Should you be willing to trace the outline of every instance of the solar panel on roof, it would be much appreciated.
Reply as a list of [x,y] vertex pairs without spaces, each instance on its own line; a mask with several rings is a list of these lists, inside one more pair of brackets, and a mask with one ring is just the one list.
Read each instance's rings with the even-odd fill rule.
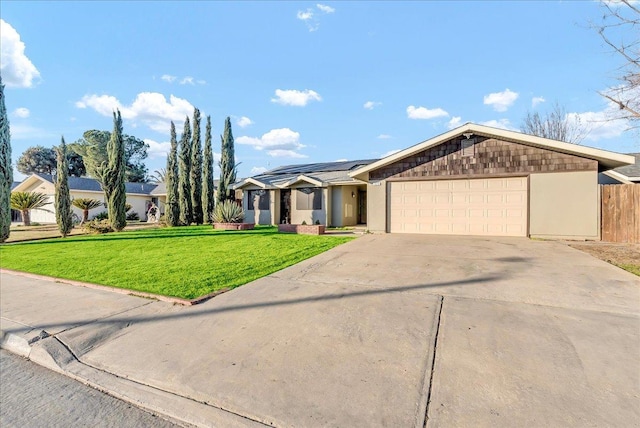
[[359,160],[340,162],[331,162],[293,165],[283,166],[266,172],[261,175],[269,175],[296,174],[296,175],[309,174],[321,172],[338,171],[348,171],[374,162],[378,159],[371,159],[367,160]]

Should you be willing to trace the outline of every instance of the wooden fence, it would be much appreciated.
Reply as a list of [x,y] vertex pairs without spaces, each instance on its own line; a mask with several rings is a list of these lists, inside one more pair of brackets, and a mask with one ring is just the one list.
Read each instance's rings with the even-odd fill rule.
[[628,243],[640,243],[640,184],[626,184],[622,185],[601,185],[601,200],[602,205],[601,213],[602,241]]

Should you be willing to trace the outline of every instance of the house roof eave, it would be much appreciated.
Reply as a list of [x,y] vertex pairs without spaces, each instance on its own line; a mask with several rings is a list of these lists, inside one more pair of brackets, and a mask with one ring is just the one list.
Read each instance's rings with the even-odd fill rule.
[[368,165],[353,171],[349,175],[354,178],[365,179],[366,173],[393,163],[419,152],[429,149],[449,140],[464,134],[469,133],[487,137],[496,137],[501,139],[531,146],[583,157],[598,161],[599,164],[610,169],[635,163],[635,157],[585,146],[553,140],[512,131],[471,123],[467,123],[459,127],[429,139]]

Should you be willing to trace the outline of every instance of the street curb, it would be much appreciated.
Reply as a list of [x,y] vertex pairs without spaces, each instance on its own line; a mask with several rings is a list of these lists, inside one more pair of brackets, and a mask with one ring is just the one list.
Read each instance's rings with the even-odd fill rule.
[[28,359],[37,364],[66,376],[123,401],[130,403],[160,417],[184,427],[211,427],[252,428],[269,426],[223,409],[147,385],[123,378],[88,365],[77,359],[65,344],[54,336],[49,336],[44,330],[34,334],[35,330],[31,330],[26,336],[33,335],[35,339],[31,341],[22,335],[0,331],[0,348]]
[[212,298],[231,290],[232,289],[226,288],[192,299],[185,299],[138,291],[96,284],[73,280],[48,276],[19,271],[4,268],[0,268],[0,273],[9,274],[34,279],[43,280],[87,288],[105,291],[137,297],[152,299],[185,306],[192,306],[206,301]]

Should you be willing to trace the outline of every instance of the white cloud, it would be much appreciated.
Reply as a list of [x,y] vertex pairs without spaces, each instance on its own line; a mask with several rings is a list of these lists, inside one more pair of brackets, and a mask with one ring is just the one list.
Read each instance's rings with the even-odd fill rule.
[[392,155],[401,151],[401,149],[393,149],[395,150],[391,150],[381,155],[381,158],[384,158]]
[[206,80],[198,80],[191,76],[186,76],[182,78],[178,78],[177,76],[165,74],[161,76],[161,80],[165,81],[169,83],[173,83],[177,81],[181,85],[202,85],[206,84]]
[[441,108],[429,109],[425,107],[416,107],[412,105],[409,105],[406,110],[409,119],[432,119],[440,117],[446,117],[450,115],[447,112]]
[[306,146],[299,142],[300,134],[288,128],[281,128],[271,130],[258,138],[254,137],[242,136],[234,140],[239,144],[253,146],[255,150],[266,151],[271,157],[292,157],[299,158],[308,157],[296,152]]
[[160,143],[150,139],[143,139],[144,142],[149,145],[147,152],[150,159],[162,157],[166,157],[170,150],[171,142],[162,142]]
[[241,116],[237,121],[237,125],[243,128],[253,124],[254,122],[249,118],[245,116]]
[[108,95],[85,95],[80,101],[76,102],[76,107],[81,108],[91,108],[103,116],[111,116],[114,109],[119,109],[124,119],[131,120],[134,126],[141,123],[158,132],[169,133],[170,123],[173,119],[177,126],[183,122],[185,117],[192,115],[194,108],[187,100],[170,95],[168,102],[163,94],[150,92],[144,92],[137,95],[136,98],[130,106],[123,105],[116,97]]
[[[310,32],[314,32],[318,30],[320,25],[319,19],[315,12],[314,8],[309,8],[303,11],[299,10],[296,15],[296,18],[304,22]],[[335,8],[326,5],[320,4],[316,4],[316,8],[323,14],[331,14],[335,12]]]
[[25,44],[21,40],[19,33],[8,23],[0,18],[0,74],[2,75],[3,83],[8,87],[16,87],[25,88],[32,87],[35,80],[40,80],[40,73],[32,62],[25,54]]
[[377,136],[377,139],[389,139],[394,138],[390,135],[386,134],[381,134]]
[[308,9],[305,11],[298,11],[297,14],[297,19],[304,21],[307,21],[313,18],[314,14],[313,10],[312,9]]
[[604,110],[596,112],[568,113],[567,120],[572,123],[583,129],[588,129],[584,140],[596,141],[607,139],[617,138],[630,128],[629,122],[624,119],[614,119],[617,108],[615,104],[611,103]]
[[327,14],[330,14],[335,12],[335,8],[331,7],[327,5],[320,4],[316,4],[316,7],[321,11]]
[[278,89],[274,92],[277,98],[272,98],[271,102],[277,103],[282,105],[301,106],[306,106],[309,102],[314,101],[322,101],[321,96],[316,92],[312,90],[306,90],[302,91],[294,90],[284,90]]
[[542,103],[546,102],[545,98],[541,96],[537,97],[533,97],[532,100],[532,107],[534,108],[538,105]]
[[339,158],[341,159],[337,159],[333,162],[346,162],[349,160],[345,158]]
[[363,106],[365,109],[372,110],[376,107],[382,105],[382,102],[370,101],[366,101]]
[[457,116],[453,116],[449,121],[447,124],[447,126],[449,129],[453,129],[461,125],[461,117]]
[[519,96],[518,92],[514,92],[507,88],[502,92],[491,93],[488,95],[484,96],[484,104],[492,106],[495,111],[502,112],[506,111],[516,100]]
[[491,120],[479,123],[483,125],[496,128],[508,130],[517,131],[517,129],[511,126],[510,121],[507,119],[501,119],[497,120]]
[[15,109],[12,114],[15,117],[24,119],[29,117],[30,115],[30,110],[24,107],[20,107],[20,108]]
[[253,167],[250,172],[251,175],[256,175],[261,174],[267,171],[268,169],[264,167]]

